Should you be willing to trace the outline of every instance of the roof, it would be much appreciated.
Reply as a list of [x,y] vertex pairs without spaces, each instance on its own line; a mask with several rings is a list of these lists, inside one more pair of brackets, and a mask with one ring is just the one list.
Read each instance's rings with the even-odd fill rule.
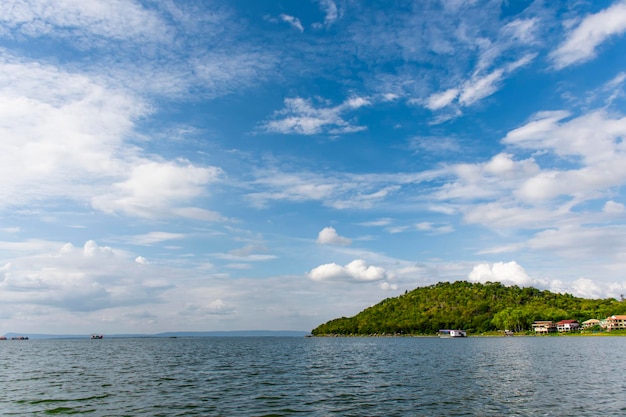
[[585,321],[584,320],[583,324],[595,323],[599,323],[601,321],[597,319],[590,319]]
[[569,324],[578,323],[578,321],[576,320],[563,320],[561,321],[560,321],[556,324]]
[[607,320],[611,319],[620,320],[626,320],[626,315],[614,315],[609,317],[608,316]]

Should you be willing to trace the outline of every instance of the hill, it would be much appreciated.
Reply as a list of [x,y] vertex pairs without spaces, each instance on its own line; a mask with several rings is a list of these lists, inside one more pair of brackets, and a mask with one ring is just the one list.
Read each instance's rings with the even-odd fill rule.
[[575,297],[569,294],[560,294],[530,287],[506,286],[498,282],[484,284],[458,281],[453,283],[445,282],[418,288],[398,297],[388,298],[350,318],[344,317],[332,320],[313,329],[312,334],[317,336],[334,334],[342,335],[395,334],[432,334],[443,328],[460,328],[472,333],[478,333],[508,329],[518,332],[530,330],[533,322],[537,320],[546,320],[559,321],[565,319],[575,319],[581,322],[591,318],[603,319],[614,314],[626,314],[626,302],[613,299],[588,299]]

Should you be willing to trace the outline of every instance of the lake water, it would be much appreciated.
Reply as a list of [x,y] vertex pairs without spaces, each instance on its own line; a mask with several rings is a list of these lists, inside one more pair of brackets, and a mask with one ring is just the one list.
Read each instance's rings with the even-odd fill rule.
[[92,416],[470,416],[626,416],[626,337],[534,337],[443,339],[433,338],[380,338],[210,337],[203,338],[0,341],[0,414],[8,415],[86,414]]

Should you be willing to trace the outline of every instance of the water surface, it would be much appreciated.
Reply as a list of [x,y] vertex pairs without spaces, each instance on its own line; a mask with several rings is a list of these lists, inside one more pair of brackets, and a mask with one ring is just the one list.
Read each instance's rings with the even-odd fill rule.
[[0,414],[10,415],[86,414],[92,416],[477,416],[626,416],[626,337],[534,337],[449,339],[427,338],[369,338],[209,337],[204,338],[0,341]]

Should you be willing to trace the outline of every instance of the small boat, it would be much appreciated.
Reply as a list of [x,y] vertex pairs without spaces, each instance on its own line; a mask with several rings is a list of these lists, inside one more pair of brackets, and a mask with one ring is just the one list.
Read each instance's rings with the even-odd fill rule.
[[455,330],[441,329],[443,330],[439,330],[439,337],[442,338],[452,338],[463,337],[467,337],[466,331],[462,330]]
[[89,337],[92,339],[103,339],[103,335],[100,335],[94,334]]

